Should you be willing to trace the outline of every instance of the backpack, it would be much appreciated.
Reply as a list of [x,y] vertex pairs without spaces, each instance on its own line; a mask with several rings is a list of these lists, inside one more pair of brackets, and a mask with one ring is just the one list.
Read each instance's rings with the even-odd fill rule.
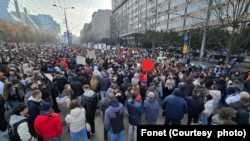
[[8,127],[8,133],[10,140],[11,141],[21,141],[20,137],[17,131],[18,126],[22,123],[25,122],[27,122],[27,119],[22,119],[24,120],[21,120],[17,122],[11,126],[10,124]]
[[11,86],[9,89],[8,101],[9,100],[14,100],[12,101],[19,100],[20,100],[20,96],[18,92],[18,87],[16,86]]

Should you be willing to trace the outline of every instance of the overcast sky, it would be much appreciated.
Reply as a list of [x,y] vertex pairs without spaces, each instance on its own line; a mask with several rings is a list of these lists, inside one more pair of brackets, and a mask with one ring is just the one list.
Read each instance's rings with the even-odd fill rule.
[[[66,11],[68,22],[69,30],[74,34],[78,36],[80,35],[80,31],[85,23],[89,23],[91,20],[93,12],[97,11],[99,9],[111,9],[111,0],[18,0],[23,6],[28,8],[30,14],[46,14],[51,15],[54,19],[56,21],[61,24],[61,28],[64,32],[66,28],[65,24],[63,12],[64,11],[59,8],[54,7],[53,4],[59,5],[59,2],[62,7],[74,7],[74,9],[67,9]],[[9,5],[9,11],[13,10],[14,8],[13,1],[15,0],[9,0],[11,1]]]

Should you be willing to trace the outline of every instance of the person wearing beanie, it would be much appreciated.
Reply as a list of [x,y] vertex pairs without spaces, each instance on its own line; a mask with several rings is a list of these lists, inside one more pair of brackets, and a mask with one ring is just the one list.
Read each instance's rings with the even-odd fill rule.
[[17,124],[17,132],[21,141],[34,141],[37,139],[31,135],[30,132],[28,124],[28,119],[26,118],[28,111],[28,109],[26,105],[22,102],[17,105],[17,106],[13,108],[13,113],[10,118],[9,124],[10,126],[14,126],[14,124]]
[[162,107],[165,111],[165,125],[180,125],[185,113],[187,113],[187,110],[188,108],[186,100],[181,96],[181,92],[180,88],[175,88],[172,94],[166,97],[165,98],[162,103]]
[[62,122],[59,115],[57,113],[53,113],[53,112],[51,109],[51,104],[46,102],[41,105],[40,113],[35,120],[34,125],[35,130],[38,135],[42,136],[43,140],[45,141],[49,141],[54,140],[59,141],[63,140],[61,139],[62,133]]
[[[105,114],[104,121],[104,125],[105,129],[109,131],[110,135],[110,141],[123,141],[124,139],[123,131],[124,129],[124,124],[123,124],[125,113],[125,109],[123,105],[115,98],[115,94],[113,93],[112,93],[108,95],[109,100],[110,100],[108,104],[110,106],[106,109]],[[119,140],[116,140],[117,139]]]

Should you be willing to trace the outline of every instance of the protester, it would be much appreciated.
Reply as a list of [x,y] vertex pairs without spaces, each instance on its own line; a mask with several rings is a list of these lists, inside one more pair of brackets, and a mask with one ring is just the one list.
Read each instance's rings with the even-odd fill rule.
[[187,112],[188,108],[187,103],[185,99],[181,97],[181,92],[180,88],[175,88],[172,94],[166,97],[165,98],[162,103],[162,106],[165,111],[165,125],[180,125],[185,113]]
[[19,103],[16,107],[13,108],[13,113],[10,118],[9,124],[11,125],[9,126],[15,126],[14,129],[15,131],[16,129],[19,136],[19,139],[22,141],[36,141],[36,138],[30,133],[30,129],[28,123],[28,119],[26,117],[28,113],[28,107],[22,102],[23,103]]
[[110,100],[108,109],[106,109],[105,114],[104,121],[104,125],[105,129],[109,131],[110,137],[110,141],[124,141],[124,132],[123,134],[124,127],[124,123],[125,110],[124,106],[120,103],[118,101],[115,97],[115,95],[116,94],[112,93],[108,95],[108,96]]
[[85,141],[88,141],[86,125],[86,121],[85,110],[81,105],[78,100],[72,100],[69,107],[69,111],[68,114],[65,119],[66,122],[69,126],[70,130],[70,134],[72,141],[79,141],[79,137],[80,138]]
[[42,136],[44,141],[62,141],[62,137],[61,139],[62,133],[62,123],[60,117],[57,113],[53,113],[52,109],[51,108],[51,104],[46,102],[41,105],[40,113],[36,118],[34,122],[34,126],[35,130],[38,135]]

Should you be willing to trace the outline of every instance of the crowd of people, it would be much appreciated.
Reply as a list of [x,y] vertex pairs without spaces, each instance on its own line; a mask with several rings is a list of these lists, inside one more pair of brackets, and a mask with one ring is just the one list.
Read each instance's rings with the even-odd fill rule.
[[[6,120],[6,114],[0,114],[0,140],[5,140],[4,132],[9,132],[9,138],[24,141],[62,141],[62,134],[63,122],[67,126],[70,136],[73,141],[78,141],[80,137],[85,141],[91,140],[91,136],[95,135],[95,129],[100,125],[95,125],[95,119],[97,110],[101,111],[103,119],[103,128],[104,140],[117,141],[115,140],[123,141],[125,128],[124,124],[128,124],[128,141],[136,141],[137,131],[137,125],[144,124],[155,125],[159,124],[166,125],[249,125],[249,113],[250,73],[242,73],[235,62],[226,63],[221,59],[215,67],[206,69],[190,64],[191,56],[181,57],[177,56],[172,52],[134,48],[120,48],[113,50],[96,49],[78,46],[72,47],[40,46],[38,47],[14,48],[8,47],[0,51],[0,109],[1,113],[10,113],[10,118]],[[142,69],[141,61],[146,58],[154,60],[154,67],[152,71],[147,72]],[[77,56],[87,57],[85,65],[78,63]],[[88,51],[95,51],[95,57],[91,58],[88,57]],[[165,122],[160,124],[158,120],[159,116],[165,116]],[[182,122],[185,114],[187,114],[187,123]],[[128,116],[128,123],[124,123],[124,118]],[[156,58],[162,56],[167,57],[162,60]],[[12,133],[10,127],[14,127]],[[64,118],[60,118],[60,113]]]

